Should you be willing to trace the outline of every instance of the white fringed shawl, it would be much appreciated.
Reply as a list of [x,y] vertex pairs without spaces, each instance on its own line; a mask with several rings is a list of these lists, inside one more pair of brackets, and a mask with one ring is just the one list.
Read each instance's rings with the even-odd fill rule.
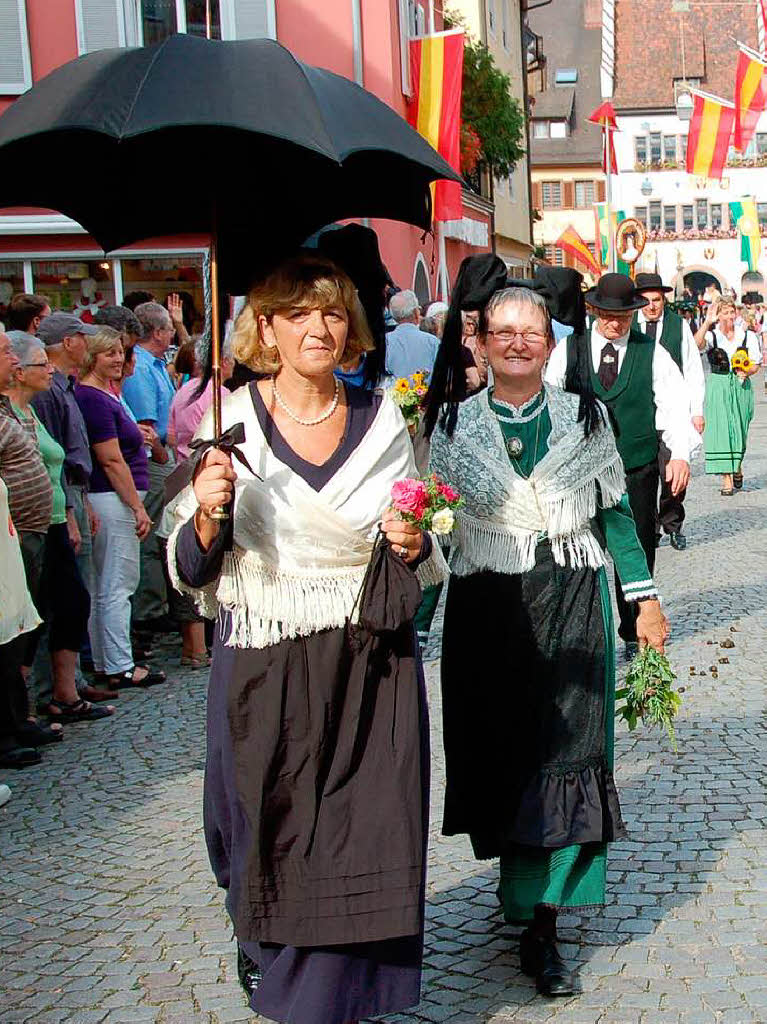
[[598,487],[604,508],[617,504],[625,491],[624,468],[605,412],[605,424],[585,439],[582,424],[577,422],[579,397],[545,384],[545,391],[552,425],[548,450],[526,481],[511,468],[499,421],[489,405],[487,390],[462,403],[452,440],[438,427],[432,435],[430,470],[459,490],[466,504],[457,514],[450,571],[457,575],[468,575],[485,569],[510,574],[526,572],[534,567],[536,545],[541,534],[548,535],[556,563],[577,568],[587,566],[596,568],[605,564],[604,552],[590,530],[589,521],[597,513]]
[[[180,579],[176,563],[176,544],[180,528],[195,512],[197,503],[190,485],[173,502],[174,525],[168,541],[168,563],[174,587],[194,596],[202,613],[213,618],[221,607],[231,613],[232,626],[226,645],[241,648],[263,648],[281,640],[343,625],[353,613],[382,515],[390,503],[391,486],[398,480],[417,475],[412,447],[401,412],[385,394],[373,423],[350,457],[318,493],[273,454],[263,434],[247,385],[226,398],[223,407],[223,430],[240,421],[245,424],[246,440],[241,448],[260,481],[236,461],[233,550],[226,553],[218,582],[199,591],[188,587]],[[423,585],[440,582],[447,577],[447,568],[436,541],[431,556],[416,571]],[[212,437],[212,413],[202,420],[196,436]]]

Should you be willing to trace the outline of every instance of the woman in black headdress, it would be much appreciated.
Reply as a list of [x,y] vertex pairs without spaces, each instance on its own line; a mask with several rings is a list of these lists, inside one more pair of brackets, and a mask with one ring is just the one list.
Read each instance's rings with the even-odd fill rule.
[[545,995],[572,995],[577,984],[555,948],[558,910],[604,903],[607,843],[625,834],[612,773],[615,665],[613,624],[605,565],[605,549],[615,561],[627,599],[641,601],[637,627],[642,640],[662,650],[667,628],[624,492],[623,467],[607,417],[592,395],[576,395],[542,384],[542,372],[552,346],[551,315],[577,328],[583,318],[578,275],[559,275],[550,268],[533,282],[489,293],[493,278],[486,264],[461,268],[474,289],[485,287],[478,335],[494,379],[488,389],[460,403],[462,374],[454,337],[440,350],[426,416],[432,427],[430,468],[462,493],[466,505],[457,513],[443,633],[442,688],[447,783],[443,829],[445,835],[468,833],[478,858],[501,858],[500,898],[507,922],[528,924],[521,938],[521,964]]

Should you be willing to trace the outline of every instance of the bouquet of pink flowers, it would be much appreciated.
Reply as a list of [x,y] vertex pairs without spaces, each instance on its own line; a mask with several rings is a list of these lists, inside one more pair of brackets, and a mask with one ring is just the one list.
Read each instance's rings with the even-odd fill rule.
[[464,501],[460,494],[448,485],[439,480],[434,473],[422,479],[407,478],[394,484],[391,491],[392,507],[400,519],[423,529],[440,535],[450,533],[454,527],[455,517],[454,512],[463,505]]

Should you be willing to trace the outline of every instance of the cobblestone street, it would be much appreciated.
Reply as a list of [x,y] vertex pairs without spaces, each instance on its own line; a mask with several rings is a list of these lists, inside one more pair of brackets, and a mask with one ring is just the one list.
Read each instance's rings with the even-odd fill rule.
[[[688,500],[688,551],[679,554],[663,541],[657,575],[673,627],[670,655],[686,693],[678,730],[678,755],[657,735],[618,729],[617,774],[630,840],[612,846],[607,908],[590,918],[562,918],[563,953],[579,967],[583,994],[560,1002],[542,999],[518,967],[516,931],[503,924],[494,895],[498,865],[474,861],[467,840],[440,837],[443,768],[439,724],[438,661],[429,661],[434,763],[425,978],[421,1005],[396,1021],[591,1024],[740,1024],[767,1020],[767,799],[765,781],[767,681],[763,667],[767,628],[767,408],[760,374],[744,491],[732,499],[719,496],[718,479],[704,477],[699,456]],[[81,1024],[147,1022],[194,1024],[255,1020],[237,983],[231,931],[208,865],[201,832],[205,673],[180,672],[175,648],[164,646],[164,666],[174,682],[147,692],[124,693],[113,720],[68,728],[63,745],[45,748],[43,765],[3,778],[14,789],[11,801],[0,812],[2,910],[0,916],[0,1021],[4,1024]]]

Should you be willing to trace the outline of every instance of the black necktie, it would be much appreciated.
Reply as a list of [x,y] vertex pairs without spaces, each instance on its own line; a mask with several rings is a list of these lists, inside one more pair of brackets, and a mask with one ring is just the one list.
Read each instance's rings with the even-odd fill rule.
[[657,328],[658,324],[657,321],[646,321],[646,336],[655,342],[657,334]]
[[618,375],[618,355],[616,347],[609,341],[602,348],[598,373],[598,377],[604,389],[609,391],[615,383]]

